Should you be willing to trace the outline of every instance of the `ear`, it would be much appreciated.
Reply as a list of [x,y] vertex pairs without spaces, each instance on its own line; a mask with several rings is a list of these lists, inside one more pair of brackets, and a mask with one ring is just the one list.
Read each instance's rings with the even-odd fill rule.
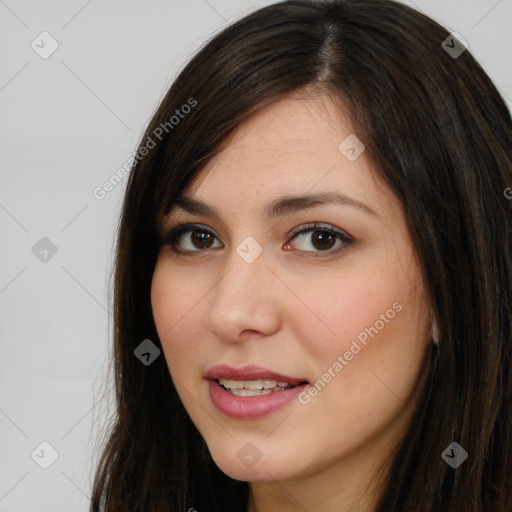
[[431,334],[432,342],[436,344],[436,345],[440,345],[439,344],[438,330],[437,323],[434,317],[432,315],[432,321]]

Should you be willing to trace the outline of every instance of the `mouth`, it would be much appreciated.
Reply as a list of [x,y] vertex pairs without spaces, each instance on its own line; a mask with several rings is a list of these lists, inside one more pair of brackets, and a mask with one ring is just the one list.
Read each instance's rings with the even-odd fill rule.
[[[226,390],[230,394],[238,396],[260,396],[278,392],[294,388],[295,386],[286,381],[280,381],[269,379],[247,380],[231,380],[223,378],[219,378],[215,381]],[[297,384],[299,385],[308,384],[304,381]]]
[[209,382],[209,390],[210,398],[219,411],[232,418],[241,419],[256,419],[268,415],[294,400],[310,383],[305,379],[287,376],[264,367],[254,366],[248,366],[241,368],[236,368],[226,365],[219,365],[212,368],[204,375]]
[[218,384],[231,391],[240,390],[258,391],[267,390],[274,392],[283,389],[309,383],[305,378],[292,377],[261,366],[250,365],[239,368],[233,367],[222,363],[211,368],[206,372],[205,377],[208,380],[216,380]]

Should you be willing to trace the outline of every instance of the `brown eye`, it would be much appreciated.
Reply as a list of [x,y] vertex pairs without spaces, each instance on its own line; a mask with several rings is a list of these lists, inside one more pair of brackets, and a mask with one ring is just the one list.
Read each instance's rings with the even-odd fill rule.
[[[304,253],[311,253],[321,255],[324,253],[327,255],[336,253],[347,246],[353,244],[353,240],[345,233],[334,226],[312,223],[296,229],[292,234],[291,240],[299,240],[302,244],[298,251]],[[177,253],[194,255],[194,253],[200,254],[210,249],[222,247],[222,245],[213,245],[217,239],[215,234],[209,230],[197,225],[181,225],[172,229],[162,237],[161,243],[170,246],[173,251]],[[291,246],[288,242],[285,247],[286,251]]]
[[[315,223],[310,225],[309,229],[303,229],[294,233],[292,240],[300,240],[303,246],[298,249],[304,252],[322,252],[333,253],[337,252],[338,247],[344,248],[344,247],[353,243],[353,240],[347,235],[333,226],[323,225]],[[341,242],[337,245],[336,245],[337,240]]]
[[199,249],[204,249],[209,248],[211,244],[214,237],[212,233],[202,230],[193,230],[191,236],[192,244]]
[[205,228],[198,226],[182,225],[172,229],[168,233],[164,235],[161,241],[162,244],[169,245],[174,252],[183,253],[203,252],[205,250],[213,248],[213,243],[216,237],[212,232]]
[[318,230],[312,232],[313,235],[311,239],[312,243],[314,247],[321,251],[326,250],[332,249],[333,245],[336,241],[336,236],[329,232],[325,231]]

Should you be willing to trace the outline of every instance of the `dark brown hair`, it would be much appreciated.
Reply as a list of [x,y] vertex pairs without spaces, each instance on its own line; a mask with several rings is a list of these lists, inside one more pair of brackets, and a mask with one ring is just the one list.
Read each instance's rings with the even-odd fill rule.
[[[134,356],[134,349],[148,337],[161,348],[153,319],[150,298],[151,278],[160,246],[158,219],[189,180],[208,164],[223,142],[262,108],[294,92],[309,91],[333,95],[348,105],[355,134],[365,143],[367,156],[402,204],[439,331],[440,353],[427,351],[420,383],[420,398],[406,435],[389,466],[388,481],[375,512],[511,512],[512,506],[512,204],[503,191],[512,186],[511,115],[495,86],[468,50],[456,58],[441,46],[450,33],[427,16],[392,0],[293,1],[279,2],[259,10],[229,26],[206,43],[178,75],[149,124],[138,151],[151,140],[157,145],[134,163],[127,185],[118,234],[114,289],[114,340],[113,363],[117,408],[95,475],[91,511],[122,512],[211,511],[244,512],[248,496],[248,483],[231,479],[218,469],[178,398],[163,356],[147,367]],[[453,470],[440,455],[455,440],[469,453],[468,460]],[[177,121],[169,122],[178,109],[182,114]]]

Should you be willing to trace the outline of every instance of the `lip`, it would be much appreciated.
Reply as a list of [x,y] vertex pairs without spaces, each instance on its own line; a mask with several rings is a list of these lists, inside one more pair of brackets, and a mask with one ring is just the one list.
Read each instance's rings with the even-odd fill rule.
[[205,378],[209,380],[215,380],[219,378],[224,378],[230,380],[255,380],[264,379],[275,380],[279,382],[286,382],[295,386],[308,380],[304,378],[297,378],[281,374],[262,366],[250,365],[239,368],[232,367],[226,364],[221,364],[213,367],[208,370],[205,375]]
[[[304,379],[290,377],[260,366],[246,366],[242,368],[235,368],[228,365],[217,365],[208,370],[204,377],[209,380],[209,394],[212,402],[220,412],[229,417],[237,419],[255,419],[267,416],[289,403],[301,393],[310,384]],[[251,380],[268,379],[280,382],[288,382],[296,387],[292,388],[257,396],[240,396],[234,395],[225,390],[215,379],[222,378],[233,380]]]

